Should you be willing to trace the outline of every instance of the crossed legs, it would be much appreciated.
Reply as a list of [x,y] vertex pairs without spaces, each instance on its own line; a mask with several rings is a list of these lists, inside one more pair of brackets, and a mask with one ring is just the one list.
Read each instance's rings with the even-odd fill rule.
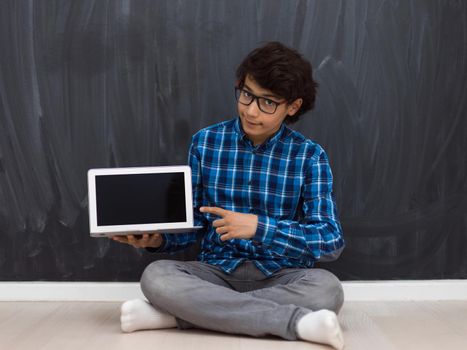
[[182,329],[195,327],[236,334],[247,334],[253,336],[275,335],[287,339],[294,340],[299,339],[329,344],[338,349],[343,348],[343,339],[336,315],[343,302],[343,295],[340,283],[334,275],[322,269],[285,269],[280,271],[271,278],[264,277],[251,262],[240,267],[231,275],[224,274],[218,267],[198,262],[187,262],[160,260],[148,266],[142,276],[141,285],[143,292],[149,301],[135,300],[124,303],[122,307],[122,330],[127,331],[142,329],[168,328],[177,326]]

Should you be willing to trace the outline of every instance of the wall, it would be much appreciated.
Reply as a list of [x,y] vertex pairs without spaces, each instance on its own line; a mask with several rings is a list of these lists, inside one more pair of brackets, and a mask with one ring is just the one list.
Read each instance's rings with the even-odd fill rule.
[[[316,108],[294,127],[326,148],[333,168],[336,196],[348,247],[338,262],[323,265],[345,280],[467,278],[467,78],[467,4],[462,1],[385,1],[381,0],[341,1],[226,1],[127,1],[0,1],[0,280],[99,281],[137,281],[146,264],[167,255],[153,255],[103,239],[88,238],[86,171],[90,168],[99,167],[185,164],[190,136],[202,127],[236,116],[233,88],[235,68],[249,51],[264,41],[279,40],[299,50],[313,62],[315,76],[320,85]],[[189,259],[196,255],[196,248],[174,258]]]

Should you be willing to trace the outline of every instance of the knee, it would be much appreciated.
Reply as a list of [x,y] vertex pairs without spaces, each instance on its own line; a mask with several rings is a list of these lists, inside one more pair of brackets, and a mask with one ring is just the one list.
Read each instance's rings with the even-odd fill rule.
[[342,285],[338,278],[330,272],[325,270],[321,270],[324,272],[322,278],[323,308],[333,311],[336,313],[338,313],[342,307],[344,302],[344,293]]
[[166,260],[159,260],[152,263],[146,267],[143,273],[140,281],[141,289],[144,295],[149,299],[150,297],[153,298],[154,296],[161,297],[165,295],[169,295],[172,293],[169,289],[167,283],[167,277],[174,273],[177,268],[176,265],[176,261]]
[[316,310],[325,309],[333,311],[338,314],[344,302],[344,294],[341,282],[339,280],[336,276],[327,270],[319,269],[313,269],[310,273],[305,275],[301,281],[311,290],[309,292],[305,292],[306,297],[305,297],[303,306],[312,310]]

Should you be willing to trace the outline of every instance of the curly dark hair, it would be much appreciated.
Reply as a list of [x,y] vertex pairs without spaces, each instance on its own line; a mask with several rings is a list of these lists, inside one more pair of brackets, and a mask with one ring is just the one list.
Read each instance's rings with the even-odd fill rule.
[[286,117],[285,122],[291,124],[299,120],[299,116],[310,110],[314,107],[316,92],[318,85],[312,78],[312,66],[302,55],[295,50],[286,46],[279,42],[269,42],[264,45],[250,52],[236,70],[237,87],[243,87],[247,75],[250,77],[263,88],[269,90],[285,99],[289,104],[299,98],[303,100],[302,105],[295,115]]

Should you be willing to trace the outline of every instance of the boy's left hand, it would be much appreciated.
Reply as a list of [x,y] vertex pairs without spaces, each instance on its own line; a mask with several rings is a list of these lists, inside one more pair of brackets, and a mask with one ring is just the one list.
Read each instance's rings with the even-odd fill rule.
[[216,232],[221,235],[220,239],[223,241],[229,240],[234,238],[241,239],[249,239],[253,238],[256,232],[258,223],[258,216],[253,214],[247,214],[230,211],[217,207],[201,207],[200,211],[204,213],[210,213],[221,217],[221,219],[215,220],[212,225],[216,228]]

